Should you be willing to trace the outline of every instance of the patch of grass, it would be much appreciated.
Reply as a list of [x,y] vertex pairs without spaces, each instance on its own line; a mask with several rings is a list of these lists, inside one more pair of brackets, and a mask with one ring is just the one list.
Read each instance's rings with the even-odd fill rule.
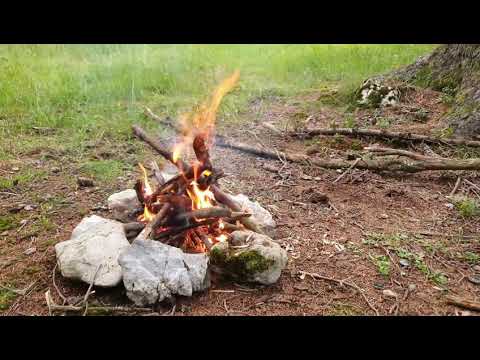
[[356,126],[356,122],[354,116],[351,114],[347,114],[345,117],[344,123],[344,127],[347,128],[354,128]]
[[8,177],[2,178],[0,180],[0,190],[7,190],[13,188],[18,185],[22,186],[30,183],[35,180],[37,180],[45,176],[46,174],[45,170],[39,170],[28,168],[26,168],[15,174]]
[[473,265],[480,263],[480,254],[475,253],[468,251],[458,255],[458,257],[459,259],[465,261],[470,264]]
[[18,226],[18,223],[15,217],[10,215],[2,215],[4,216],[0,216],[0,232],[1,232],[15,228]]
[[8,309],[15,299],[17,295],[9,290],[3,289],[0,288],[0,311],[3,311]]
[[386,118],[379,118],[377,121],[376,125],[381,128],[386,129],[390,127],[391,125],[390,121]]
[[[103,45],[0,45],[2,68],[0,75],[0,145],[2,159],[13,158],[25,148],[39,147],[43,144],[64,144],[69,150],[81,153],[84,142],[101,136],[105,139],[124,140],[131,133],[130,124],[137,122],[152,130],[156,126],[141,116],[143,105],[147,105],[161,116],[169,115],[173,117],[205,99],[219,81],[237,68],[241,71],[240,84],[222,103],[218,117],[222,123],[235,122],[251,100],[256,98],[269,100],[274,96],[282,96],[320,90],[327,84],[340,84],[341,90],[327,92],[337,102],[343,102],[345,96],[365,78],[410,63],[416,58],[434,49],[433,45],[152,45]],[[53,128],[57,131],[52,135],[38,135],[33,132],[32,126]]]
[[453,203],[458,211],[462,217],[467,218],[475,217],[476,216],[480,215],[480,206],[476,200],[469,198],[459,198],[453,200]]
[[371,258],[371,259],[374,263],[376,266],[378,271],[382,276],[387,277],[390,275],[390,271],[391,267],[390,261],[388,257],[383,255],[372,257]]
[[80,168],[80,171],[87,176],[89,176],[101,181],[105,181],[106,182],[111,181],[123,174],[123,170],[126,166],[121,162],[116,160],[100,160],[96,161],[88,161],[82,164]]

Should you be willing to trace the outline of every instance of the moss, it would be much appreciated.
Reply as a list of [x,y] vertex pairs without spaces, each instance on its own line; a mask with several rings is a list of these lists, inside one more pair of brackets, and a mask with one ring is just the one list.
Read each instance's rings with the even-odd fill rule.
[[249,250],[238,253],[231,252],[226,247],[214,246],[210,253],[210,262],[215,265],[225,270],[227,277],[232,277],[238,280],[245,281],[252,280],[255,274],[265,271],[275,263],[272,259],[267,259],[255,250]]

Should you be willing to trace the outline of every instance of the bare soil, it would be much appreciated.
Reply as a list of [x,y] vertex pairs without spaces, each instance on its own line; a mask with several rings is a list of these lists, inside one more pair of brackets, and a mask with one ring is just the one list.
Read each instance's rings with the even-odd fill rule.
[[[268,287],[232,283],[214,279],[211,289],[188,298],[177,298],[174,315],[376,315],[479,315],[473,311],[467,311],[445,303],[445,295],[452,294],[475,300],[480,299],[480,286],[468,280],[478,275],[480,244],[477,236],[480,224],[477,217],[463,218],[447,199],[460,172],[427,172],[415,174],[379,174],[354,169],[336,183],[332,183],[341,174],[335,171],[262,159],[235,151],[216,147],[211,152],[214,164],[229,175],[221,181],[222,187],[234,193],[244,193],[271,211],[278,225],[276,240],[289,252],[289,262],[278,282]],[[109,218],[108,211],[101,208],[110,194],[133,186],[138,173],[130,171],[110,185],[78,189],[74,181],[77,175],[75,166],[63,163],[61,156],[45,157],[44,151],[12,162],[2,163],[0,172],[7,174],[15,167],[32,166],[45,170],[45,175],[37,181],[0,193],[0,213],[14,217],[16,225],[0,234],[0,285],[21,289],[36,283],[25,296],[17,295],[2,310],[4,315],[48,315],[44,294],[49,289],[57,304],[62,302],[51,281],[55,262],[54,243],[68,239],[72,230],[85,215],[95,213]],[[305,141],[275,134],[260,125],[266,120],[281,129],[301,126],[314,127],[327,127],[334,123],[341,126],[345,120],[345,114],[328,106],[322,106],[317,93],[290,99],[256,100],[243,116],[243,125],[227,126],[219,131],[251,145],[295,152],[309,152],[314,156],[345,157],[378,140],[323,137]],[[358,111],[353,115],[356,125],[363,127],[378,127],[380,118],[389,119],[389,130],[429,134],[442,128],[440,117],[446,109],[438,93],[424,90],[411,94],[404,108]],[[113,289],[96,289],[91,303],[129,305],[123,287]],[[83,296],[88,286],[64,279],[57,272],[56,283],[67,297]],[[412,150],[426,153],[458,155],[455,149],[406,144]],[[413,119],[405,109],[412,106],[427,110],[427,118],[421,122]],[[475,188],[464,182],[456,193],[476,198]],[[11,211],[19,202],[38,206],[30,211],[22,210],[13,215]],[[354,285],[360,291],[332,280],[316,279],[303,272],[312,273]],[[151,314],[170,313],[171,304],[160,304]],[[480,184],[478,174],[464,172],[462,176],[475,184]],[[315,193],[325,193],[329,202],[316,201]],[[19,223],[20,219],[29,220],[24,227]],[[35,251],[29,254],[24,251],[34,247]],[[158,158],[152,151],[151,159]]]

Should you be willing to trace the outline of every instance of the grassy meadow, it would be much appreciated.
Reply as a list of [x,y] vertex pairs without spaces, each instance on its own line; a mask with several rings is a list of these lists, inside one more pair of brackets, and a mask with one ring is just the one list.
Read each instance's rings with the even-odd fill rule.
[[[205,98],[222,78],[238,68],[241,72],[240,85],[222,104],[219,117],[226,121],[237,121],[250,100],[267,95],[287,96],[311,91],[330,83],[339,84],[345,92],[357,85],[367,77],[408,63],[433,49],[432,45],[0,45],[0,161],[12,160],[46,148],[60,150],[76,159],[82,159],[87,152],[88,144],[95,141],[126,142],[131,136],[130,124],[140,121],[146,128],[156,126],[141,116],[145,104],[162,116],[176,116],[179,111],[187,110]],[[54,128],[54,132],[41,133],[33,127]],[[94,164],[81,164],[86,169],[96,169]],[[119,167],[105,165],[107,169]]]

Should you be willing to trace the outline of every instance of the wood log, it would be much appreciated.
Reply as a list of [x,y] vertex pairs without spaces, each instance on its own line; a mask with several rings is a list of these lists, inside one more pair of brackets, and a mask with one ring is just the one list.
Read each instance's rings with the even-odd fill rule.
[[206,133],[201,133],[203,134],[197,134],[194,139],[192,145],[196,156],[199,162],[204,166],[201,166],[205,169],[212,170],[212,165],[210,161],[210,158],[207,143],[206,145],[207,135]]
[[215,218],[235,218],[237,219],[251,216],[251,213],[240,212],[236,212],[226,208],[214,206],[209,208],[199,209],[177,215],[174,220],[180,222],[186,220],[198,219]]
[[446,299],[447,303],[458,306],[463,308],[480,312],[480,302],[472,301],[474,300],[464,299],[459,297],[453,296],[447,296]]
[[[411,173],[432,170],[480,170],[480,159],[452,159],[427,157],[423,155],[414,153],[408,151],[395,149],[379,148],[366,148],[371,152],[383,153],[383,155],[398,155],[410,158],[415,161],[407,161],[400,159],[382,159],[384,160],[361,158],[356,164],[355,168],[375,171],[399,171]],[[270,159],[283,159],[292,162],[309,164],[324,168],[333,169],[342,169],[351,167],[354,162],[341,159],[315,159],[302,154],[296,154],[263,150],[241,143],[234,142],[230,140],[217,145],[238,150],[258,156]]]
[[156,161],[151,161],[151,166],[153,170],[154,174],[155,177],[159,186],[163,185],[166,181],[161,172]]
[[338,134],[347,136],[356,137],[366,136],[384,139],[388,139],[419,142],[425,142],[438,144],[461,145],[472,147],[480,147],[480,141],[452,138],[439,138],[418,134],[407,133],[386,131],[387,130],[366,129],[344,128],[319,128],[317,129],[310,130],[303,132],[291,132],[290,135],[294,137],[309,138],[320,135],[324,135],[329,136]]
[[173,227],[170,229],[163,231],[159,233],[154,233],[152,234],[152,238],[156,240],[160,239],[181,233],[187,230],[192,229],[197,227],[210,225],[218,221],[218,218],[211,218],[213,219],[209,219],[181,226]]
[[[212,185],[211,188],[216,200],[220,203],[228,207],[233,211],[238,212],[242,211],[241,207],[233,200],[232,196],[224,192],[216,185]],[[238,219],[246,228],[258,233],[265,234],[254,221],[249,217],[246,217]]]
[[184,163],[181,159],[177,159],[177,161],[173,161],[173,153],[165,149],[165,148],[160,142],[149,135],[138,125],[133,125],[132,128],[135,135],[155,149],[156,151],[166,159],[176,165],[181,171],[188,172],[190,168],[187,164]]
[[131,222],[129,223],[125,223],[124,226],[124,231],[127,232],[132,232],[136,231],[139,232],[145,228],[145,224],[140,222]]

